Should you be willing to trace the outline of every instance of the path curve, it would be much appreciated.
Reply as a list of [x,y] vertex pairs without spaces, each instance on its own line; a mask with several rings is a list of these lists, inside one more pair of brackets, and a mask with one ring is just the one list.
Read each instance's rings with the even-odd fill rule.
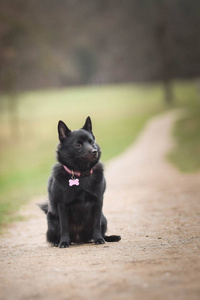
[[[122,299],[153,299],[168,299],[195,300],[200,298],[200,239],[199,235],[200,221],[200,187],[200,174],[188,175],[181,174],[168,164],[165,158],[166,154],[173,145],[170,135],[172,125],[177,117],[177,112],[171,112],[152,119],[146,126],[136,143],[121,155],[111,161],[106,167],[107,189],[104,204],[104,212],[108,220],[109,234],[121,234],[122,240],[118,243],[107,243],[103,245],[96,245],[92,244],[72,246],[67,249],[52,248],[45,242],[46,222],[45,217],[36,206],[34,202],[24,208],[23,214],[29,217],[27,221],[22,222],[12,225],[6,234],[1,236],[0,245],[1,250],[0,261],[0,299],[4,300],[51,299],[55,300],[78,299],[109,299],[113,300]],[[36,199],[40,202],[44,199]]]

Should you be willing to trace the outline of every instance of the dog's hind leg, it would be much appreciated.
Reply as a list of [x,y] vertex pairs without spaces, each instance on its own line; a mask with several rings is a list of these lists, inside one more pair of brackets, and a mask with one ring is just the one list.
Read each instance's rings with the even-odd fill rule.
[[103,214],[102,215],[101,223],[102,235],[103,237],[106,242],[117,242],[121,240],[121,236],[115,235],[108,236],[106,235],[105,234],[107,230],[107,220]]
[[107,220],[105,216],[104,216],[102,212],[101,222],[101,226],[102,236],[104,237],[107,230]]
[[48,212],[47,215],[47,219],[48,229],[46,235],[48,243],[49,242],[54,246],[58,246],[58,245],[60,241],[60,225],[58,216],[54,215],[50,212]]

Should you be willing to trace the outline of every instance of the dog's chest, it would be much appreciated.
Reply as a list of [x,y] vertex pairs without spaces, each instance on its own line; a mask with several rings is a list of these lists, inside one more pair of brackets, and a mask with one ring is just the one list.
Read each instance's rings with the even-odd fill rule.
[[91,215],[93,206],[94,206],[94,202],[91,196],[85,193],[82,193],[78,195],[77,196],[71,203],[70,206],[70,216],[76,219],[82,219],[87,218]]

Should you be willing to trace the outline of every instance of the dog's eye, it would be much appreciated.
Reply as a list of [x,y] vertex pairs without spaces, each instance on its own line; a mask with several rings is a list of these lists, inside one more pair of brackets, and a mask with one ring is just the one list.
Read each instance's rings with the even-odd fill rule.
[[73,146],[76,148],[81,148],[82,146],[82,144],[81,143],[77,143]]
[[93,143],[95,142],[91,140],[90,143],[93,147],[95,143]]

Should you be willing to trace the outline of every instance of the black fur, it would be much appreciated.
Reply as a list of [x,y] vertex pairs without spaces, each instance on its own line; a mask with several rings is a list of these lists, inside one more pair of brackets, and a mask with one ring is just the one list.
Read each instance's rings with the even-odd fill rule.
[[[102,212],[103,200],[103,196],[106,185],[103,173],[103,166],[99,161],[101,153],[98,145],[92,132],[92,125],[90,117],[88,117],[83,127],[79,130],[72,131],[60,120],[58,124],[58,133],[60,142],[58,146],[57,155],[58,163],[53,167],[53,171],[49,181],[48,187],[49,201],[40,205],[41,209],[46,213],[48,226],[47,235],[47,241],[56,246],[63,248],[67,247],[72,243],[87,243],[93,241],[97,244],[102,244],[106,241],[111,242],[119,241],[122,237],[113,235],[109,237],[105,235],[107,228],[107,221]],[[79,185],[69,186],[69,180],[72,176],[64,169],[63,164],[71,170],[81,171],[81,176],[79,179]],[[89,171],[93,168],[93,172],[90,176]]]

